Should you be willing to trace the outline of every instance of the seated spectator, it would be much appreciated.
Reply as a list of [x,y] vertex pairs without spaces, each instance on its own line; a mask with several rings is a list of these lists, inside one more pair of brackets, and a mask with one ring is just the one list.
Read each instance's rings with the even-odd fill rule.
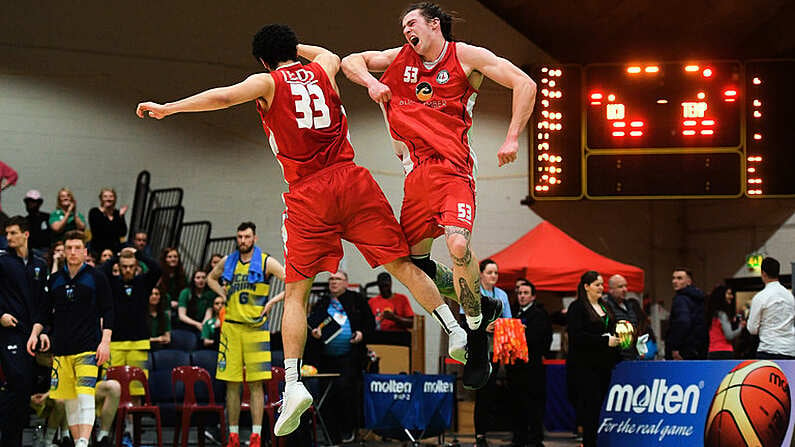
[[74,195],[70,189],[65,187],[58,191],[58,201],[55,209],[50,215],[49,223],[55,240],[63,240],[64,235],[68,232],[74,230],[84,231],[86,227],[85,218],[82,214],[77,211]]
[[138,251],[143,253],[149,257],[153,257],[151,253],[151,246],[148,245],[148,235],[145,231],[141,230],[135,230],[132,240],[128,240],[128,241],[125,245],[133,247]]
[[50,250],[47,260],[50,267],[50,273],[55,273],[64,266],[65,258],[65,253],[64,242],[61,240],[55,242]]
[[377,277],[377,283],[381,294],[368,300],[369,306],[375,318],[376,330],[383,331],[406,331],[413,327],[413,318],[414,314],[408,299],[405,295],[397,293],[393,293],[391,289],[392,283],[392,279],[390,273],[382,272]]
[[188,329],[200,334],[203,329],[203,322],[212,317],[212,303],[216,295],[207,285],[207,274],[203,271],[199,270],[194,273],[190,286],[182,290],[178,299],[178,317],[181,324],[180,328]]
[[92,234],[91,247],[95,252],[100,253],[107,248],[111,249],[114,253],[118,251],[120,247],[122,238],[126,236],[127,230],[127,226],[124,217],[128,207],[124,206],[119,209],[116,208],[117,196],[115,190],[111,188],[101,188],[99,196],[100,205],[89,210],[89,223]]
[[85,263],[93,267],[96,267],[97,263],[96,262],[96,258],[94,252],[90,251],[87,252]]
[[210,259],[206,268],[205,269],[206,272],[211,272],[216,265],[223,259],[223,255],[222,255],[218,253],[213,253]]
[[112,250],[108,248],[101,251],[99,258],[99,263],[102,264],[109,260],[113,258],[114,254],[113,250]]
[[52,235],[49,222],[50,214],[39,210],[43,202],[43,198],[38,190],[29,190],[26,194],[23,200],[27,211],[27,217],[30,235],[28,240],[29,248],[36,254],[42,257],[46,257],[46,253],[50,247]]
[[163,272],[159,286],[160,290],[165,294],[164,298],[167,302],[173,318],[177,315],[178,300],[180,292],[188,286],[185,273],[178,250],[173,247],[167,247],[162,252],[160,258],[160,265]]
[[150,341],[152,350],[163,348],[170,343],[171,320],[166,309],[165,303],[161,299],[161,291],[156,287],[151,290],[149,298],[148,322],[150,330]]
[[224,297],[216,296],[213,301],[210,318],[205,320],[202,326],[201,337],[204,348],[216,350],[218,349],[220,335],[220,328],[221,324],[220,313],[224,306]]

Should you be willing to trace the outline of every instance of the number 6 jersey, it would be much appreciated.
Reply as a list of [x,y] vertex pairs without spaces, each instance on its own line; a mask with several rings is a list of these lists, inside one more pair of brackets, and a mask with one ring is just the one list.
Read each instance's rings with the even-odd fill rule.
[[340,99],[323,68],[317,62],[304,65],[298,61],[270,72],[274,82],[274,95],[268,111],[264,111],[257,102],[257,107],[261,117],[264,130],[268,137],[270,146],[282,168],[285,181],[290,184],[307,177],[330,165],[353,160],[354,151],[349,139],[348,123]]

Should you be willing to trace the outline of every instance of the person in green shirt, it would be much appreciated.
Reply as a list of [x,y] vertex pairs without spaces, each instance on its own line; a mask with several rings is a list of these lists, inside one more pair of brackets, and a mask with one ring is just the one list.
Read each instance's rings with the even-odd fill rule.
[[204,321],[202,327],[201,336],[203,345],[205,348],[217,350],[219,342],[221,321],[220,316],[221,309],[224,307],[224,297],[216,296],[213,301],[210,318]]
[[53,240],[63,240],[63,236],[69,231],[76,230],[84,231],[86,228],[86,221],[84,216],[76,210],[76,202],[74,195],[70,189],[64,187],[59,190],[58,195],[57,205],[55,209],[50,215],[49,222],[53,235]]
[[147,318],[150,330],[150,342],[152,350],[164,347],[170,343],[170,338],[171,324],[169,315],[164,304],[161,299],[161,291],[156,287],[151,290],[149,301],[149,308]]
[[209,319],[212,315],[211,305],[216,295],[207,285],[207,274],[203,271],[199,270],[194,273],[190,286],[182,290],[178,298],[178,318],[182,325],[187,329],[200,333],[202,332],[202,325],[205,320]]

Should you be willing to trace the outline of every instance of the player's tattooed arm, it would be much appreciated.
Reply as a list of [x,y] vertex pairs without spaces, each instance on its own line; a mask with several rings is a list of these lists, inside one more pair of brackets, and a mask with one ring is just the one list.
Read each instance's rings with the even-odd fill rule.
[[[471,316],[476,316],[481,313],[480,304],[480,294],[473,293],[464,277],[458,279],[460,291],[460,301],[461,305],[464,309],[466,315]],[[473,284],[474,290],[480,291],[480,279],[476,279]]]

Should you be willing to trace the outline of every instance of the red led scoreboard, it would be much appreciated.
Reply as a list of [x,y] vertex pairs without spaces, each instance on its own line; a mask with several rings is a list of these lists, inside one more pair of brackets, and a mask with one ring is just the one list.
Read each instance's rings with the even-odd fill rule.
[[795,116],[795,61],[711,61],[679,63],[597,64],[585,66],[541,66],[535,71],[534,78],[539,85],[533,123],[530,191],[533,199],[623,198],[738,197],[795,196],[795,140],[790,122]]

